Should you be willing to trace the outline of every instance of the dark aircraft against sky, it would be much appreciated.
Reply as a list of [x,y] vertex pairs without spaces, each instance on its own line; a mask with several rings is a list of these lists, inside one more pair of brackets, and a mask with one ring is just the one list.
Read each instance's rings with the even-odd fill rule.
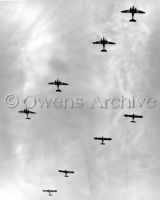
[[74,171],[62,170],[58,170],[58,172],[66,174],[65,175],[65,177],[70,177],[67,175],[72,173],[73,175]]
[[56,85],[57,87],[56,93],[57,92],[61,92],[61,89],[60,91],[59,86],[65,86],[70,84],[62,82],[61,81],[57,79],[58,80],[53,81],[55,82],[50,82],[47,84],[52,85]]
[[108,41],[107,38],[106,40],[104,36],[100,41],[93,42],[93,44],[99,44],[103,45],[103,50],[102,48],[101,52],[107,52],[106,48],[105,50],[105,45],[110,44],[116,44],[116,43]]
[[112,139],[112,138],[98,137],[94,137],[95,140],[101,140],[101,144],[100,142],[101,145],[105,145],[104,141],[111,141]]
[[53,192],[57,192],[57,190],[53,190],[47,189],[49,190],[41,190],[44,192],[48,192],[49,197],[50,196],[54,196],[52,194]]
[[17,111],[20,113],[25,113],[26,115],[26,119],[32,119],[27,115],[32,114],[36,114],[36,112],[30,111],[30,110],[26,108],[27,109],[25,109],[21,111]]
[[132,19],[128,20],[131,22],[136,22],[135,18],[134,20],[134,15],[137,14],[145,14],[145,12],[143,11],[138,10],[138,9],[133,6],[134,7],[129,8],[131,9],[120,11],[123,13],[131,13],[132,15]]
[[143,116],[139,115],[131,114],[133,115],[127,114],[125,114],[124,117],[128,117],[132,118],[132,121],[130,122],[134,123],[137,122],[133,119],[138,118],[143,118]]
[[[135,18],[134,20],[134,15],[138,13],[140,14],[144,14],[146,12],[139,10],[133,6],[133,7],[129,8],[131,9],[120,11],[123,13],[131,13],[132,17],[133,18],[129,21],[132,22],[136,22]],[[104,48],[100,51],[103,52],[107,52],[106,48],[105,47],[109,44],[113,45],[116,44],[116,43],[108,41],[104,36],[101,40],[92,43],[95,44],[101,44],[103,47]],[[60,88],[58,87],[62,86],[66,86],[70,84],[62,82],[58,79],[53,82],[49,82],[48,84],[57,86],[57,88],[56,92],[61,92]],[[31,111],[27,108],[26,108],[23,110],[17,112],[26,114],[26,119],[32,119],[29,116],[29,114],[36,114],[36,112]],[[135,123],[135,121],[136,123],[135,118],[142,118],[144,117],[140,115],[130,114],[124,114],[124,117],[128,117],[132,118],[132,121],[130,122]],[[99,140],[102,142],[99,144],[104,145],[105,145],[105,141],[111,141],[112,139],[113,138],[101,137],[94,137],[94,140]],[[74,171],[64,170],[58,170],[58,172],[63,173],[64,173],[64,177],[69,177],[68,174],[74,174]],[[56,190],[52,190],[49,189],[45,190],[41,190],[44,192],[48,193],[49,196],[54,196],[51,194],[58,191]]]

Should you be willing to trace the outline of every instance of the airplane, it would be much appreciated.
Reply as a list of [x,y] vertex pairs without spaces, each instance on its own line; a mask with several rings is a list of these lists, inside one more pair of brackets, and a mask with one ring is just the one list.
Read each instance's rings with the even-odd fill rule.
[[138,10],[138,9],[133,6],[134,7],[130,7],[130,9],[122,11],[120,12],[125,13],[131,13],[132,15],[132,19],[128,21],[132,22],[136,22],[136,20],[134,18],[134,14],[138,13],[139,14],[143,14],[146,12],[142,11]]
[[26,119],[32,119],[27,116],[30,114],[36,114],[36,112],[33,112],[26,108],[27,109],[25,109],[21,111],[17,111],[20,113],[25,113],[27,115]]
[[49,197],[50,196],[54,196],[50,193],[57,192],[57,190],[53,190],[47,189],[49,190],[41,190],[44,192],[48,192]]
[[133,119],[138,118],[143,118],[143,116],[139,115],[131,114],[133,115],[127,114],[125,114],[124,117],[131,117],[132,119],[133,120],[130,122],[135,123],[137,122]]
[[95,140],[101,140],[101,144],[100,142],[101,145],[105,145],[104,141],[106,140],[110,141],[108,140],[112,140],[112,138],[108,138],[100,137],[94,137]]
[[61,90],[59,88],[60,85],[70,85],[67,83],[61,82],[61,81],[57,79],[58,80],[56,80],[53,82],[47,83],[51,85],[56,85],[57,87],[56,93],[57,92],[61,92]]
[[108,41],[107,38],[106,40],[104,36],[100,41],[93,42],[93,44],[102,44],[103,46],[103,50],[102,48],[101,52],[107,52],[106,48],[105,50],[105,45],[110,44],[116,44],[116,43]]
[[74,171],[61,170],[58,170],[58,172],[65,173],[65,177],[69,177],[68,174],[69,173],[74,173]]

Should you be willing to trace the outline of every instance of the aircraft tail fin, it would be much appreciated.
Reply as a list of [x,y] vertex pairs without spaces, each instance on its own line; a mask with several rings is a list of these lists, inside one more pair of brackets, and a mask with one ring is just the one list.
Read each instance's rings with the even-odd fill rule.
[[57,89],[56,92],[63,92],[59,89]]
[[135,19],[131,19],[130,22],[136,22],[136,20]]
[[32,118],[27,117],[25,118],[30,120]]
[[102,49],[101,52],[107,52],[107,50],[106,49]]
[[135,123],[137,122],[133,120],[130,122]]

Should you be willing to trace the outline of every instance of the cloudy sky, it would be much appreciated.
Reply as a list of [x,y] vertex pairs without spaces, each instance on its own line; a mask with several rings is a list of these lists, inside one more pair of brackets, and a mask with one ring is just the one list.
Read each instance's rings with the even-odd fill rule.
[[[0,200],[42,200],[46,199],[67,200],[100,200],[104,199],[113,200],[146,200],[157,199],[160,195],[160,166],[159,105],[151,109],[145,106],[134,109],[117,109],[113,108],[103,109],[96,105],[92,110],[87,107],[79,108],[55,108],[54,104],[48,108],[37,103],[34,109],[38,114],[33,116],[31,120],[25,120],[25,116],[17,112],[23,108],[22,99],[30,95],[41,100],[55,98],[82,98],[91,103],[97,97],[102,100],[124,96],[129,98],[133,96],[141,98],[160,98],[159,86],[160,82],[160,70],[159,66],[160,50],[159,43],[160,39],[159,16],[160,4],[159,0],[125,0],[121,1],[113,0],[47,0],[43,1],[37,0],[27,1],[0,1],[0,80],[1,96],[0,107],[1,111],[0,138]],[[127,9],[134,4],[139,9],[146,11],[146,15],[136,15],[137,23],[129,23],[130,15],[120,13],[122,9]],[[93,41],[99,40],[103,35],[110,40],[116,42],[116,46],[107,46],[108,53],[101,53],[101,45],[91,45]],[[56,94],[55,88],[46,84],[58,78],[69,83],[69,87],[62,87],[63,93]],[[20,101],[17,107],[12,109],[3,101],[8,94],[13,94],[19,97]],[[123,119],[123,113],[133,113],[145,115],[142,120],[138,120],[136,124],[131,124],[129,119]],[[92,140],[96,136],[112,137],[112,141],[105,146],[100,146],[99,142]],[[65,169],[74,170],[75,174],[66,179],[58,173],[58,169]],[[58,193],[49,198],[41,189],[57,189]]]

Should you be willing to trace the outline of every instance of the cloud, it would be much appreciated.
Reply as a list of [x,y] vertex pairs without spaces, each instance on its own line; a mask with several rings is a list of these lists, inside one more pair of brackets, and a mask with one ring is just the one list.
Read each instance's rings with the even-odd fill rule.
[[[53,1],[30,1],[0,4],[1,37],[0,42],[1,46],[0,57],[1,70],[0,79],[2,97],[9,93],[15,93],[20,96],[30,95],[51,98],[59,97],[66,98],[83,97],[87,99],[102,98],[112,98],[116,96],[136,96],[158,95],[159,71],[158,61],[159,57],[158,34],[159,29],[157,16],[159,5],[158,0],[153,3],[145,0],[132,2],[147,12],[142,16],[136,16],[138,20],[136,24],[128,23],[130,15],[121,15],[120,10],[130,8],[130,2],[103,1],[101,2],[88,0],[84,2],[71,0],[67,2],[63,0],[57,2]],[[49,108],[44,109],[36,108],[37,115],[33,116],[31,121],[25,120],[23,115],[16,113],[22,106],[12,110],[5,107],[4,103],[0,103],[2,113],[1,117],[2,123],[0,127],[1,155],[0,161],[2,165],[1,174],[1,185],[5,183],[0,193],[1,198],[5,200],[9,198],[8,194],[12,193],[12,199],[24,200],[29,199],[43,199],[47,196],[40,190],[51,188],[59,190],[54,198],[60,199],[64,198],[73,199],[97,199],[108,198],[112,200],[119,199],[127,200],[128,198],[136,200],[153,198],[158,196],[159,190],[155,186],[160,184],[157,178],[159,174],[159,162],[158,158],[159,146],[159,135],[158,114],[157,110],[138,109],[129,111],[108,109],[104,110],[96,109],[61,109]],[[93,46],[92,42],[100,38],[105,35],[109,40],[116,42],[115,46],[107,46],[108,51],[105,55],[100,52],[100,46]],[[137,124],[131,124],[122,117],[124,112],[133,112],[144,113],[144,119],[137,121]],[[55,94],[55,88],[50,87],[47,83],[57,78],[69,83],[69,87],[62,87],[62,94]],[[113,140],[103,147],[93,140],[94,136],[111,136]],[[67,180],[62,175],[58,173],[59,168],[74,169],[76,173]]]

